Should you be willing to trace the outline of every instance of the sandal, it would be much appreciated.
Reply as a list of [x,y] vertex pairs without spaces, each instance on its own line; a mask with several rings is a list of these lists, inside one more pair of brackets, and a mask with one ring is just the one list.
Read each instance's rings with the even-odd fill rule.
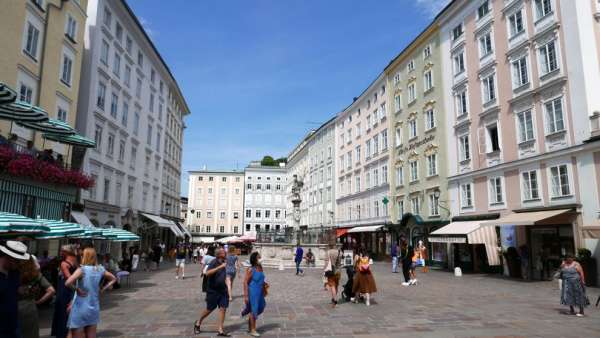
[[199,334],[201,333],[200,326],[200,325],[197,320],[195,323],[194,321],[194,334]]
[[231,335],[225,332],[218,332],[217,336],[222,337],[230,337]]

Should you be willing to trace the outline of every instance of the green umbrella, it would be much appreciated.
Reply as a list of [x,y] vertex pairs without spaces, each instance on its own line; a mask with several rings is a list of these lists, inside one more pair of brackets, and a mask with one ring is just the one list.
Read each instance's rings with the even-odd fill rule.
[[111,228],[99,228],[102,232],[101,238],[102,237],[103,239],[112,240],[113,240],[117,238],[117,234],[113,232],[113,229]]
[[15,91],[9,87],[5,84],[0,82],[0,105],[11,103],[16,101],[17,95],[16,91]]
[[84,229],[80,224],[53,220],[37,219],[37,221],[40,221],[50,227],[50,231],[32,236],[37,239],[49,239],[64,238],[79,235],[84,233]]
[[66,123],[62,121],[53,119],[49,119],[45,122],[27,122],[17,121],[17,123],[27,128],[46,133],[50,133],[60,135],[72,135],[76,133],[74,129]]
[[90,148],[95,148],[96,146],[95,141],[87,138],[78,134],[68,135],[44,134],[43,133],[42,137],[49,140],[69,145],[85,147]]
[[5,212],[0,212],[0,233],[9,234],[29,234],[42,233],[50,231],[50,227],[43,223],[44,222],[17,214]]
[[23,102],[13,102],[5,104],[0,103],[0,119],[4,119],[18,122],[31,123],[42,123],[48,120],[48,114],[44,110],[39,107]]
[[76,235],[72,236],[72,238],[85,239],[105,239],[102,235],[102,229],[93,227],[84,227],[83,232],[83,233]]
[[139,241],[140,237],[137,235],[126,230],[115,228],[111,228],[112,232],[117,236],[114,240],[113,238],[112,241],[120,242],[133,241]]

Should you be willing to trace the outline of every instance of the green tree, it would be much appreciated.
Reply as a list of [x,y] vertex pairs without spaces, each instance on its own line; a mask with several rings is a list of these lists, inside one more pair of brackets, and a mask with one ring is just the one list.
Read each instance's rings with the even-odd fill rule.
[[273,158],[272,156],[266,155],[266,157],[265,155],[261,161],[261,165],[264,166],[276,166],[277,164]]

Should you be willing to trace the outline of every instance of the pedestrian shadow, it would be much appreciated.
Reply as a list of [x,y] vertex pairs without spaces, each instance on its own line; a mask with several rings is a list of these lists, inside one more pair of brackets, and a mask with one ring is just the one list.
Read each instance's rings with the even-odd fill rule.
[[102,330],[97,332],[97,337],[118,337],[123,336],[123,332],[116,330]]
[[264,333],[281,328],[280,324],[276,323],[270,323],[257,327],[257,331]]

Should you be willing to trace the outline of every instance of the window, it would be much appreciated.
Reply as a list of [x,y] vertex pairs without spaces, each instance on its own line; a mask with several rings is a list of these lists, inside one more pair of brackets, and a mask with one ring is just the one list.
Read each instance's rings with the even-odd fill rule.
[[457,116],[459,117],[466,116],[468,113],[467,95],[467,91],[463,89],[463,91],[457,93],[455,97],[456,101],[457,111]]
[[103,21],[104,25],[106,25],[109,29],[109,31],[111,26],[112,20],[112,14],[109,10],[108,8],[104,8],[104,14]]
[[394,98],[394,103],[395,111],[398,112],[401,110],[401,97],[398,93]]
[[493,51],[491,36],[491,31],[488,31],[479,38],[480,57],[482,58],[492,53]]
[[140,115],[138,111],[137,110],[134,114],[134,120],[133,133],[136,135],[138,135],[139,129]]
[[196,218],[201,218],[201,211],[196,211]]
[[387,129],[384,129],[381,133],[381,147],[382,151],[386,150],[388,146]]
[[459,137],[459,160],[461,161],[465,161],[470,160],[470,150],[469,135],[467,134]]
[[151,69],[151,82],[154,84],[156,76],[155,70],[153,69]]
[[371,156],[371,140],[367,140],[366,143],[366,159],[369,159]]
[[64,109],[60,107],[58,107],[57,112],[57,119],[63,122],[66,122],[67,120],[67,110]]
[[356,125],[356,136],[357,138],[361,136],[361,125],[362,124],[358,123]]
[[513,88],[518,88],[529,83],[527,65],[527,59],[525,56],[521,58],[512,62],[513,74]]
[[413,119],[409,121],[409,138],[411,139],[417,137],[417,120],[415,119]]
[[524,30],[523,13],[523,9],[520,9],[513,14],[509,16],[509,22],[510,36],[511,38],[523,32]]
[[432,216],[439,216],[439,196],[435,196],[437,195],[435,193],[431,193],[430,195],[429,193],[429,215]]
[[275,210],[275,218],[278,219],[281,217],[281,210]]
[[374,155],[378,154],[379,150],[379,136],[377,133],[373,138],[373,153]]
[[[371,115],[367,115],[366,119],[367,127],[367,131],[369,131],[371,127]],[[342,136],[343,138],[343,135]]]
[[381,180],[382,184],[387,184],[388,182],[388,169],[387,165],[383,165],[381,169],[382,171],[381,176]]
[[411,203],[412,213],[416,215],[420,214],[420,201],[418,197],[415,197],[411,199]]
[[131,150],[131,156],[130,163],[130,167],[135,168],[137,155],[137,149],[136,147],[132,147]]
[[152,143],[152,138],[153,126],[150,124],[148,124],[147,133],[147,143],[150,147]]
[[70,39],[74,41],[76,38],[77,26],[77,22],[72,16],[68,15],[65,29],[65,33]]
[[120,70],[121,58],[119,54],[117,53],[114,54],[113,63],[113,74],[117,77],[119,78],[120,76]]
[[220,219],[225,219],[226,215],[226,213],[224,212],[220,212]]
[[461,207],[464,208],[470,208],[473,206],[472,201],[472,188],[471,184],[464,184],[462,185],[461,186]]
[[401,145],[402,143],[402,134],[401,127],[396,127],[395,132],[395,146],[397,147]]
[[121,25],[122,24],[116,23],[115,34],[117,40],[121,43],[122,43],[123,31],[123,29]]
[[110,191],[110,181],[109,179],[105,179],[104,181],[104,185],[103,200],[104,202],[108,202],[109,201]]
[[489,2],[490,1],[486,0],[478,7],[478,19],[480,19],[484,17],[490,12]]
[[111,158],[114,153],[114,145],[115,137],[113,134],[109,134],[108,137],[107,151],[107,155],[111,155]]
[[269,191],[271,190],[271,185],[270,184],[266,184],[266,190]]
[[404,180],[403,167],[396,167],[396,186],[401,186],[404,184]]
[[60,78],[62,82],[68,86],[72,85],[71,84],[71,78],[73,61],[71,57],[65,54],[63,54],[63,60],[61,74]]
[[115,118],[117,117],[118,105],[118,96],[117,94],[113,92],[112,95],[110,111],[111,116]]
[[[211,226],[207,225],[206,228],[206,233],[210,233],[211,231]],[[212,218],[212,212],[207,212],[207,217],[207,218]],[[211,216],[209,217],[208,216],[209,214]]]
[[452,31],[452,36],[453,40],[457,40],[459,38],[463,35],[463,26],[461,22],[460,24],[455,27]]
[[119,161],[124,161],[125,152],[125,148],[126,144],[124,140],[121,140],[119,146]]
[[535,2],[536,16],[538,20],[548,15],[552,12],[552,9],[551,0],[535,0]]
[[127,102],[123,102],[123,112],[121,121],[123,126],[126,127],[127,127],[128,120],[128,116],[129,106]]
[[140,78],[137,78],[136,89],[136,97],[139,98],[141,97],[142,81]]
[[528,111],[521,112],[517,114],[518,123],[519,129],[519,141],[524,142],[529,141],[534,139],[533,123],[532,118],[532,114],[531,110],[526,110]]
[[127,65],[125,66],[124,75],[124,82],[125,86],[129,87],[130,85],[131,73],[131,69],[129,65]]
[[494,177],[489,180],[490,198],[490,204],[502,204],[503,202],[502,181],[500,177]]
[[436,154],[432,154],[425,157],[427,158],[427,162],[428,176],[433,176],[437,175],[437,156]]
[[355,147],[355,152],[356,162],[359,163],[360,163],[361,157],[361,149],[360,145]]
[[137,62],[138,66],[143,67],[144,56],[143,55],[141,51],[138,51]]
[[411,103],[416,100],[416,84],[414,83],[412,83],[408,85],[408,95],[409,103]]
[[494,101],[496,97],[495,88],[495,74],[492,74],[482,79],[483,87],[484,100],[484,104],[490,103],[490,102]]
[[429,109],[425,112],[426,128],[428,130],[435,128],[436,124],[435,123],[435,116],[434,111],[433,109]]
[[102,127],[97,125],[95,129],[94,139],[96,144],[96,148],[94,149],[99,149],[101,148],[102,140],[102,134],[103,132]]
[[432,89],[433,87],[433,79],[432,72],[433,71],[429,70],[424,74],[424,91],[426,92]]
[[423,53],[423,57],[426,58],[430,56],[431,54],[431,45],[428,45],[424,48]]
[[156,141],[155,150],[158,152],[160,152],[161,136],[161,129],[157,130]]
[[360,189],[361,189],[360,185],[361,179],[360,181],[360,176],[356,176],[355,179],[355,193],[357,193],[361,191]]
[[245,225],[246,227],[246,231],[251,231],[251,224],[247,224]]
[[[213,215],[211,211],[207,211],[207,218],[212,219],[213,217]],[[208,225],[207,227],[207,231],[210,231],[210,227]]]
[[251,209],[246,209],[245,212],[245,217],[247,218],[251,218]]
[[454,71],[454,75],[456,75],[460,74],[465,71],[464,56],[464,52],[460,52],[453,57]]
[[127,53],[132,54],[133,41],[132,40],[130,36],[127,36],[126,39],[126,49]]
[[542,75],[544,75],[554,71],[558,69],[557,53],[556,50],[555,41],[551,41],[539,48],[539,52],[540,62],[542,70]]
[[404,200],[400,199],[399,199],[397,203],[398,203],[398,219],[401,219],[404,214]]
[[252,190],[252,184],[248,183],[247,186],[246,190],[247,189],[248,190]]
[[108,42],[104,40],[102,40],[101,50],[100,55],[100,60],[104,65],[108,66],[109,50],[110,48]]
[[537,179],[537,173],[536,169],[531,171],[527,171],[522,173],[523,197],[524,200],[532,200],[539,199],[539,193]]
[[385,102],[381,104],[379,109],[380,119],[384,119],[385,118],[387,114],[386,110],[386,106]]
[[149,110],[150,112],[154,112],[154,94],[151,93],[149,97]]
[[495,123],[486,127],[487,135],[487,140],[486,145],[488,154],[489,153],[499,151],[500,151],[499,140],[498,125]]
[[418,163],[415,159],[414,161],[410,161],[410,174],[411,182],[414,182],[418,180]]
[[97,107],[103,110],[104,110],[105,106],[105,105],[106,85],[104,83],[100,82],[99,82],[98,86],[97,95]]
[[261,191],[262,189],[261,184],[257,184],[256,186],[256,190]]
[[256,210],[255,213],[255,217],[257,218],[261,218],[261,210]]
[[32,104],[33,100],[33,88],[30,87],[23,83],[21,83],[20,90],[19,100],[27,103]]
[[413,71],[415,69],[415,65],[414,60],[410,60],[407,66],[409,72]]
[[394,76],[393,81],[395,86],[398,86],[401,80],[401,77],[400,73],[396,73]]
[[266,219],[270,219],[271,217],[270,210],[265,210],[265,217]]
[[29,21],[27,24],[27,37],[25,41],[25,45],[23,49],[25,53],[32,57],[35,60],[37,60],[37,55],[39,39],[39,35],[40,31]]
[[563,117],[562,101],[562,97],[560,97],[545,103],[545,107],[547,123],[547,130],[548,134],[559,132],[564,130],[565,128]]

